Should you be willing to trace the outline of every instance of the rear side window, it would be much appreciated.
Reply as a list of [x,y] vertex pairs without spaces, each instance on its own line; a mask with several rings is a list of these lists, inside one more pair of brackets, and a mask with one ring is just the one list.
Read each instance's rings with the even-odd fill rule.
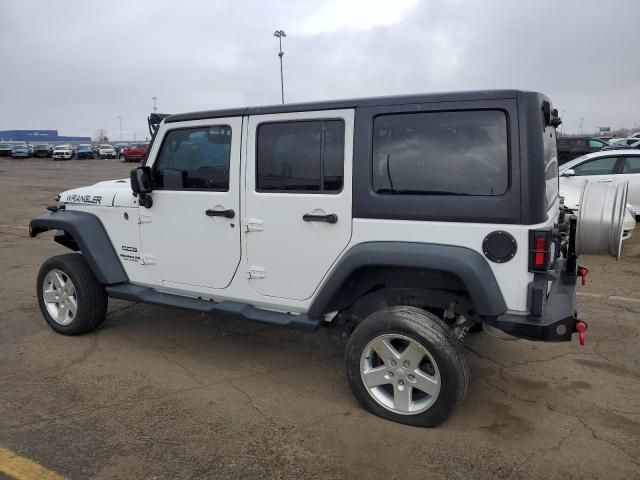
[[154,187],[174,190],[195,189],[201,189],[221,191],[229,191],[229,170],[231,139],[231,128],[227,126],[210,126],[204,127],[177,129],[169,131],[164,138],[158,157],[154,165],[153,174]]
[[373,131],[373,188],[377,194],[422,194],[495,196],[504,194],[508,190],[509,179],[507,121],[505,113],[498,110],[480,111],[436,112],[383,115],[375,117]]
[[602,142],[598,140],[589,140],[589,147],[592,148],[601,148],[605,146],[606,145]]
[[618,160],[618,157],[605,157],[584,162],[577,166],[573,167],[576,176],[599,175],[603,175],[612,174],[615,166]]
[[256,189],[260,192],[270,192],[275,191],[305,193],[336,193],[342,190],[344,170],[344,143],[345,129],[343,120],[316,120],[312,121],[296,121],[261,124],[258,128],[256,177]]
[[640,156],[635,156],[633,157],[626,157],[624,161],[623,174],[636,174],[640,173]]
[[555,201],[559,193],[559,177],[557,153],[557,149],[555,127],[547,126],[543,132],[545,171],[545,210],[549,209]]

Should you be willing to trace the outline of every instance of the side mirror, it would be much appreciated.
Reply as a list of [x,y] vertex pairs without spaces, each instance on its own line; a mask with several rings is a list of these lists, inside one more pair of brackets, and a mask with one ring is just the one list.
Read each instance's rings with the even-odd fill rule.
[[567,170],[563,172],[561,176],[564,177],[571,177],[575,176],[575,171],[572,169],[567,169]]
[[151,171],[150,167],[146,166],[142,166],[132,170],[130,174],[130,178],[131,188],[134,193],[139,194],[146,194],[152,192]]

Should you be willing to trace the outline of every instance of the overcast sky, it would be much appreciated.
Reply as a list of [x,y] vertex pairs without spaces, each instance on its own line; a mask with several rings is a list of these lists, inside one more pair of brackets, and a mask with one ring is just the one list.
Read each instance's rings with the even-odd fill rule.
[[147,135],[146,116],[152,109],[152,96],[159,96],[159,111],[174,112],[276,103],[280,102],[280,83],[275,29],[284,29],[285,102],[424,92],[499,88],[529,89],[545,92],[564,115],[566,132],[578,132],[580,117],[584,117],[584,131],[593,130],[596,126],[629,127],[640,125],[640,62],[637,54],[640,35],[640,0],[595,1],[523,0],[430,0],[224,1],[0,0],[0,130],[53,128],[67,135],[93,135],[98,128],[106,129],[112,139],[119,139],[118,115],[122,115],[124,138]]

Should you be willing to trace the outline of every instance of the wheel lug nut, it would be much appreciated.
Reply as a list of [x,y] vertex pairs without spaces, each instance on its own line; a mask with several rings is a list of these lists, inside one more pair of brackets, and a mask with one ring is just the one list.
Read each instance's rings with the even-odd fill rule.
[[415,376],[412,374],[410,374],[407,376],[408,380],[413,381],[415,380]]
[[393,358],[390,362],[391,367],[392,366],[396,366],[397,364],[397,363]]
[[390,371],[389,373],[388,371],[388,376],[391,377],[395,376],[394,375],[394,373]]
[[403,386],[404,385],[404,381],[403,380],[399,380],[398,383],[399,386]]
[[406,369],[407,368],[410,366],[410,362],[407,360],[406,359],[403,363],[403,365]]

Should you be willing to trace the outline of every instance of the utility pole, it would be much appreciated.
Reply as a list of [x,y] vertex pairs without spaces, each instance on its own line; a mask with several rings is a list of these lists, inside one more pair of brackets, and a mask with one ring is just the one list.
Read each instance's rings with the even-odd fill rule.
[[583,129],[583,125],[584,117],[580,117],[579,129],[579,133],[582,134]]
[[159,97],[155,96],[150,97],[152,98],[154,106],[153,107],[154,113],[157,113],[157,102],[158,98]]
[[286,33],[282,30],[277,30],[273,33],[275,37],[278,37],[279,43],[279,51],[278,55],[280,60],[280,66],[281,88],[281,99],[283,105],[284,103],[284,97],[283,74],[283,57],[284,53],[282,50],[282,37],[286,37]]
[[565,134],[564,133],[564,124],[566,123],[565,120],[565,110],[562,110],[561,113],[561,117],[562,123],[560,127],[561,131],[561,135]]
[[123,138],[122,133],[122,115],[118,115],[120,131],[120,140],[122,143]]

